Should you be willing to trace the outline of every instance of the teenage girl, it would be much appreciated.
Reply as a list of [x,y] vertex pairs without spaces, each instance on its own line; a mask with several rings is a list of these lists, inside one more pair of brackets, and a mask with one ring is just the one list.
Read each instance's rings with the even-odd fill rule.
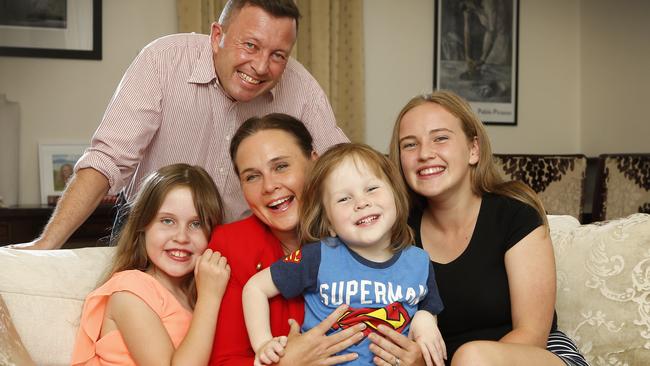
[[[467,101],[450,91],[437,90],[429,94],[414,97],[403,108],[397,117],[390,146],[390,158],[399,166],[413,199],[410,222],[415,234],[415,244],[427,252],[435,268],[437,283],[447,308],[438,316],[439,328],[445,339],[450,363],[455,366],[466,365],[541,365],[545,366],[588,365],[570,338],[558,329],[554,309],[556,290],[556,274],[553,249],[543,205],[533,190],[521,182],[504,180],[497,172],[487,131]],[[372,337],[377,355],[410,359],[418,357],[417,347],[400,335],[386,332],[386,338]]]

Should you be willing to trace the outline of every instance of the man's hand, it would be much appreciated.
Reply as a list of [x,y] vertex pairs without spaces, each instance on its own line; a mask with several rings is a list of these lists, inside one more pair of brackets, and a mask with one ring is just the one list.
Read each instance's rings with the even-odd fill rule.
[[58,202],[56,207],[49,221],[45,227],[40,237],[29,243],[22,243],[11,246],[20,249],[59,249],[68,239],[94,211],[108,191],[109,187],[108,179],[100,172],[92,168],[85,168],[77,171],[72,178]]
[[38,238],[33,241],[24,243],[20,243],[4,246],[4,248],[16,249],[33,250],[44,250],[53,249],[56,247],[53,245],[48,243],[42,239]]

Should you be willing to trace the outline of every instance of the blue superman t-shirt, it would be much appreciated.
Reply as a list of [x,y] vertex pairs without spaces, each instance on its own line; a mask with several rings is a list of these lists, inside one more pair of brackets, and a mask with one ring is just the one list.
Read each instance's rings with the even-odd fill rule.
[[[328,238],[322,241],[305,245],[300,250],[273,264],[271,270],[273,282],[285,298],[291,298],[303,294],[305,299],[305,319],[303,325],[303,331],[309,330],[323,320],[340,305],[345,303],[351,307],[348,311],[332,328],[332,333],[364,321],[367,325],[366,334],[382,323],[406,335],[409,329],[410,321],[417,310],[426,310],[435,315],[441,312],[443,307],[435,281],[434,271],[428,256],[421,248],[409,247],[395,254],[388,261],[380,263],[370,261],[353,252],[337,238]],[[370,341],[365,339],[344,352],[357,352],[360,357],[348,365],[365,365],[372,364],[372,354],[369,349]]]

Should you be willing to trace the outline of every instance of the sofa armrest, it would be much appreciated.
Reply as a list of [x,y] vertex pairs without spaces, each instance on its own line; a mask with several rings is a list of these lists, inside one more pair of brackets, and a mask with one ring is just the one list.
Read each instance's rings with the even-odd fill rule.
[[557,295],[556,308],[558,315],[558,326],[574,340],[591,365],[650,365],[650,214],[635,214],[626,218],[584,225],[572,225],[569,221],[559,218],[549,219],[557,269]]
[[95,247],[89,248],[43,251],[0,248],[0,295],[4,300],[16,329],[30,355],[36,364],[59,365],[69,365],[82,307],[86,295],[98,285],[111,261],[115,248],[111,247]]

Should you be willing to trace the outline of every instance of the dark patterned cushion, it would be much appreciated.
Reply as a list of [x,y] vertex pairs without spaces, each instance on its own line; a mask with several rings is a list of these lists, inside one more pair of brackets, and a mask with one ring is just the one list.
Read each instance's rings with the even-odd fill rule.
[[594,211],[598,220],[607,220],[620,217],[624,217],[637,212],[650,213],[650,154],[600,154]]
[[571,215],[579,219],[581,218],[584,193],[584,183],[587,164],[587,158],[583,155],[529,155],[495,154],[494,156],[497,167],[506,180],[519,180],[530,186],[539,196],[547,212],[554,215],[561,214]]

